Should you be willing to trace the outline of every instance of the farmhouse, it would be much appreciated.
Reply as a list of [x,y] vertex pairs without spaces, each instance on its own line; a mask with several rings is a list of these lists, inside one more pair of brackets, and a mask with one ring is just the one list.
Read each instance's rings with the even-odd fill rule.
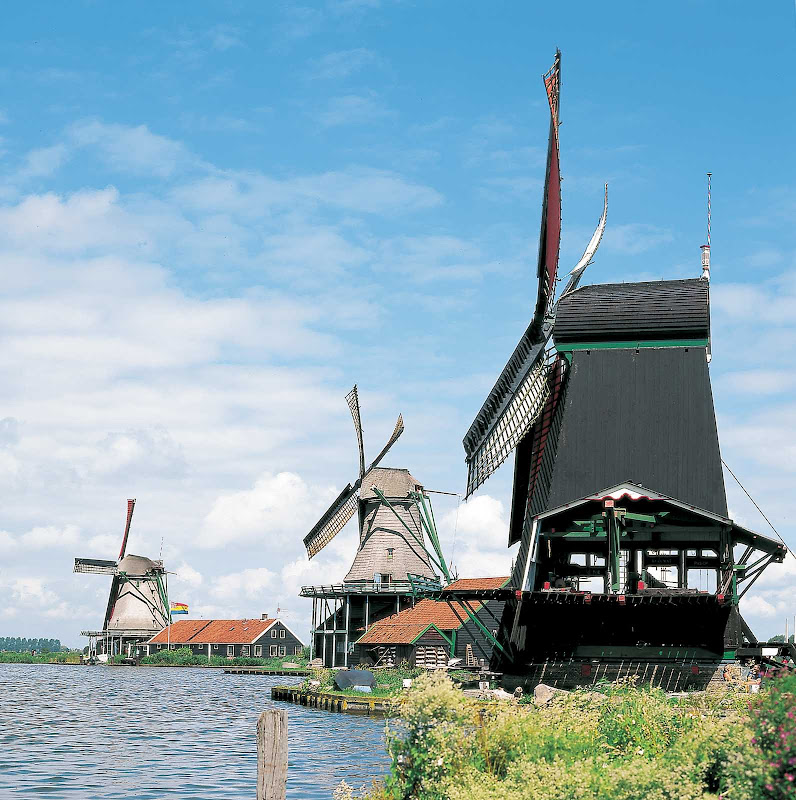
[[447,665],[449,658],[460,658],[466,665],[475,666],[482,662],[488,665],[492,653],[493,639],[497,634],[504,603],[496,600],[473,600],[463,601],[455,599],[457,591],[475,592],[502,588],[508,581],[509,577],[460,579],[448,585],[442,592],[443,600],[422,599],[414,607],[375,622],[355,644],[355,655],[360,661],[392,666],[406,660],[410,666],[433,668]]
[[304,645],[299,639],[281,620],[269,618],[265,615],[260,619],[226,620],[184,620],[173,623],[146,642],[148,655],[167,649],[190,648],[194,654],[232,658],[239,657],[256,657],[261,658],[301,655]]

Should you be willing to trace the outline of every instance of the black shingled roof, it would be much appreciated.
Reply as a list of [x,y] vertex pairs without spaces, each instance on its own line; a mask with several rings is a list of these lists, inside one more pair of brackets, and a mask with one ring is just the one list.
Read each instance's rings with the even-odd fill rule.
[[553,336],[558,345],[569,342],[632,341],[708,338],[709,333],[709,305],[708,282],[698,279],[587,285],[561,298],[558,304]]

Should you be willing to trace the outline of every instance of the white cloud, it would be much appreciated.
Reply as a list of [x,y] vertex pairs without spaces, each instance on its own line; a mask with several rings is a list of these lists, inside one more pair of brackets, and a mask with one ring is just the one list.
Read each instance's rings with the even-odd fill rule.
[[266,568],[262,567],[242,570],[242,571],[221,576],[215,579],[210,591],[213,596],[225,601],[264,599],[274,586],[277,575]]
[[168,177],[177,169],[196,165],[198,162],[181,143],[152,132],[146,125],[139,125],[134,127],[112,123],[105,123],[98,120],[85,120],[71,125],[69,132],[72,143],[79,147],[89,147],[102,156],[110,170],[163,177]]
[[183,561],[176,569],[176,580],[192,588],[196,588],[202,585],[203,581],[203,577],[201,573],[196,570]]
[[206,517],[197,541],[200,547],[211,548],[222,548],[236,542],[252,542],[258,540],[267,540],[277,550],[290,546],[299,532],[304,532],[311,527],[315,511],[320,512],[325,498],[333,499],[335,490],[319,492],[307,485],[298,474],[287,472],[277,474],[267,473],[260,476],[251,490],[235,492],[218,497]]
[[759,595],[751,595],[741,600],[740,609],[743,614],[752,617],[772,618],[777,615],[777,608]]
[[9,532],[0,530],[0,553],[9,553],[17,547],[17,541]]
[[63,528],[52,526],[35,527],[20,536],[20,542],[24,547],[38,550],[67,547],[72,548],[81,541],[79,529],[73,525],[68,525]]
[[481,494],[460,505],[457,511],[452,509],[441,519],[440,530],[446,540],[451,539],[454,525],[456,529],[456,567],[460,577],[496,577],[510,574],[512,553],[507,549],[508,531],[508,524],[503,503],[497,499],[486,494]]

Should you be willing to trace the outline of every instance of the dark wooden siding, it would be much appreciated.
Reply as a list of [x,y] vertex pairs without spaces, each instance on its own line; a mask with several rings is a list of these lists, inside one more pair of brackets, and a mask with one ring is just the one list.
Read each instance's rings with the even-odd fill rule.
[[[465,624],[456,631],[456,646],[455,655],[459,658],[465,658],[467,644],[471,644],[474,657],[478,660],[484,659],[488,665],[491,659],[493,644],[483,632],[464,614]],[[491,600],[475,615],[488,631],[498,631],[504,604],[503,602]]]
[[563,404],[563,414],[551,484],[545,507],[554,508],[625,481],[629,481],[725,517],[727,508],[714,410],[705,349],[701,347],[653,348],[581,351],[574,353]]

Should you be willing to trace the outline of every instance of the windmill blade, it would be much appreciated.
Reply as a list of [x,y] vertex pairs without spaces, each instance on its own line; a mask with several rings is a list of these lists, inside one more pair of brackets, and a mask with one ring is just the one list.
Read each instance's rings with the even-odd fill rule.
[[546,317],[552,309],[556,286],[561,232],[561,187],[559,149],[559,111],[561,78],[560,74],[561,56],[560,51],[556,51],[554,63],[550,70],[542,76],[548,98],[550,113],[549,136],[538,255],[537,275],[538,281],[537,299],[531,326],[537,333],[541,329]]
[[127,503],[128,505],[127,515],[125,528],[122,545],[120,550],[119,561],[123,559],[125,554],[131,523],[136,500],[134,499],[128,499]]
[[117,573],[115,574],[112,580],[106,612],[103,625],[103,630],[107,630],[110,621],[112,617],[121,584],[121,580]]
[[356,383],[352,389],[346,396],[346,400],[350,410],[355,426],[359,452],[359,466],[360,470],[359,475],[360,479],[364,477],[365,473],[365,463],[363,439],[360,410]]
[[371,463],[366,472],[368,472],[377,466],[404,431],[404,425],[402,415],[399,414],[394,430],[389,440],[373,462]]
[[549,369],[545,357],[547,339],[528,347],[523,337],[463,441],[468,469],[467,498],[488,479],[506,459],[533,425],[542,411],[549,392],[547,377]]
[[117,572],[117,562],[109,560],[84,558],[75,558],[74,569],[74,573],[84,573],[108,575],[115,575]]
[[349,484],[334,501],[303,541],[310,559],[323,549],[342,529],[354,514],[357,508],[361,478],[353,486]]
[[576,289],[581,277],[587,267],[591,264],[603,237],[606,225],[607,217],[608,191],[608,183],[605,184],[604,204],[603,211],[595,231],[580,260],[568,275],[569,280],[561,296],[562,297]]

